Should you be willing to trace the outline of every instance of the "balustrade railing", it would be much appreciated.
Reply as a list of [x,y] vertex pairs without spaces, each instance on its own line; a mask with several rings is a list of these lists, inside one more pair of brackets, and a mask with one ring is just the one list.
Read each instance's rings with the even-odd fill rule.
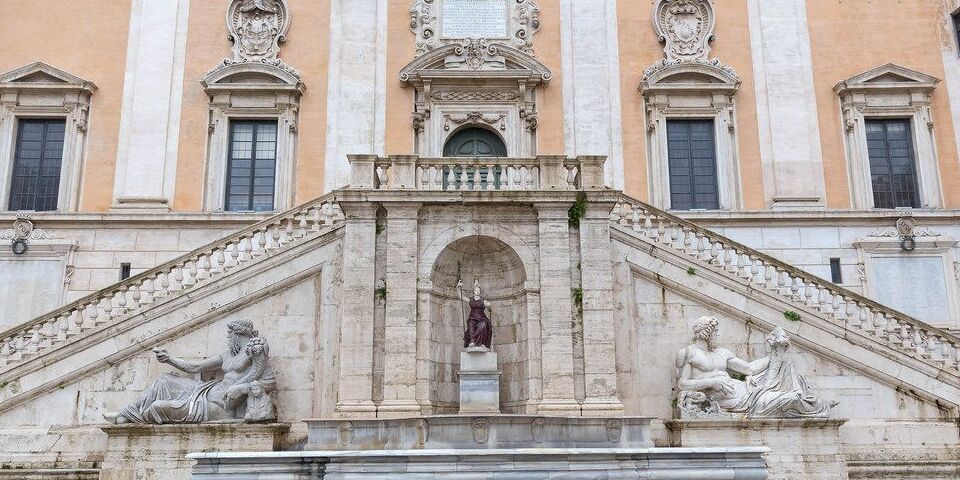
[[465,191],[505,191],[570,190],[603,188],[603,164],[606,157],[594,156],[585,156],[570,158],[564,156],[546,155],[530,158],[462,157],[426,158],[399,155],[386,157],[363,155],[351,155],[351,188],[386,190]]
[[28,359],[65,344],[84,333],[104,328],[124,318],[138,313],[155,303],[175,296],[221,277],[238,266],[275,253],[299,243],[324,229],[342,221],[345,217],[331,194],[296,207],[208,244],[182,256],[77,300],[49,313],[0,333],[0,370],[5,370]]
[[611,220],[615,223],[629,229],[651,242],[681,253],[700,264],[755,288],[769,292],[795,304],[817,312],[823,317],[849,330],[854,330],[912,356],[957,373],[960,368],[960,339],[948,332],[937,328],[843,288],[709,230],[624,195],[612,211]]

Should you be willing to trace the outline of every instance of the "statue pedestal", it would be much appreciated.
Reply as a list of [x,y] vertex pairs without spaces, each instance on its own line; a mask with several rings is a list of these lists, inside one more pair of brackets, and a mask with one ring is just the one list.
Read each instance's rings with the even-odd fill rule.
[[497,366],[497,354],[485,348],[469,348],[461,353],[459,377],[459,414],[479,414],[500,413],[499,400],[500,373]]
[[108,436],[107,450],[101,467],[100,480],[190,480],[193,461],[187,458],[188,453],[209,451],[228,452],[271,452],[279,448],[282,437],[289,430],[290,424],[185,424],[163,425],[132,424],[114,425],[100,427]]
[[822,418],[790,419],[756,418],[750,419],[716,420],[710,419],[688,420],[670,420],[665,422],[673,437],[672,445],[685,448],[767,446],[772,450],[765,455],[769,469],[769,480],[848,480],[847,467],[838,430],[847,420]]

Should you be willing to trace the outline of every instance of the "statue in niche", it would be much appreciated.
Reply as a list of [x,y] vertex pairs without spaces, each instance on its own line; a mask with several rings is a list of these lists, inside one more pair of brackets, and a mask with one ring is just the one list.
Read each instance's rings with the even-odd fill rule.
[[[470,349],[475,348],[484,348],[489,350],[491,348],[492,334],[492,323],[489,317],[486,313],[486,310],[491,308],[491,304],[482,296],[482,291],[477,279],[474,283],[472,297],[463,296],[462,291],[463,284],[462,280],[458,280],[457,286],[461,299],[469,305],[470,311],[469,315],[466,320],[464,335],[464,348]],[[463,311],[461,308],[461,315]]]
[[158,361],[172,366],[186,373],[217,373],[218,379],[203,381],[170,374],[162,374],[132,403],[118,412],[104,414],[107,420],[116,424],[133,423],[165,424],[182,423],[216,423],[263,422],[275,420],[276,416],[274,405],[269,394],[276,388],[276,373],[268,363],[269,347],[249,320],[237,320],[229,323],[227,328],[229,348],[223,353],[196,363],[172,356],[164,349],[153,349]]
[[[719,323],[714,317],[702,317],[694,324],[694,343],[679,352],[676,359],[678,396],[676,402],[682,418],[727,418],[737,416],[777,418],[826,417],[836,402],[826,402],[816,397],[802,376],[796,372],[793,363],[784,356],[791,343],[785,331],[779,327],[765,337],[770,352],[768,357],[749,362],[736,357],[731,351],[718,347]],[[730,372],[746,378],[740,381],[732,376]]]

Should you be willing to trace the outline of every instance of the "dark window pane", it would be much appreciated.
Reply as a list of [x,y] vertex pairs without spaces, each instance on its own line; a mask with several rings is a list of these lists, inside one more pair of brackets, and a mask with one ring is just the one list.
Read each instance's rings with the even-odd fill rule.
[[9,203],[9,210],[25,210],[48,211],[57,209],[64,140],[65,119],[25,119],[19,121]]
[[717,184],[716,159],[713,120],[667,120],[668,153],[668,165],[670,180],[671,208],[677,210],[704,209],[719,209],[719,198]]
[[229,211],[273,211],[275,185],[277,124],[272,121],[238,121],[231,123],[230,140],[230,152],[228,160],[225,209]]
[[874,202],[874,207],[879,208],[918,207],[919,203],[915,164],[910,126],[910,121],[906,119],[871,119],[866,121],[865,128],[868,145],[868,151]]

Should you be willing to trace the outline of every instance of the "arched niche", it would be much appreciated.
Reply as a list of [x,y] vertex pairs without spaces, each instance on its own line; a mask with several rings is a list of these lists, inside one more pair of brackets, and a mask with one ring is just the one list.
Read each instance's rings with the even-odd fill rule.
[[478,280],[485,297],[492,304],[491,315],[494,330],[491,348],[498,354],[498,366],[501,372],[500,395],[501,411],[505,413],[526,413],[532,397],[531,386],[532,366],[539,361],[530,345],[531,337],[539,339],[539,326],[529,321],[528,308],[536,302],[527,287],[526,267],[517,252],[505,242],[489,236],[476,235],[457,239],[445,246],[433,262],[430,272],[430,289],[421,295],[421,316],[419,320],[418,371],[426,376],[417,380],[421,388],[421,402],[425,403],[430,411],[437,414],[456,413],[459,404],[458,391],[458,376],[460,354],[463,350],[464,321],[468,313],[456,287],[458,278],[464,282],[463,294],[469,296],[474,279]]

